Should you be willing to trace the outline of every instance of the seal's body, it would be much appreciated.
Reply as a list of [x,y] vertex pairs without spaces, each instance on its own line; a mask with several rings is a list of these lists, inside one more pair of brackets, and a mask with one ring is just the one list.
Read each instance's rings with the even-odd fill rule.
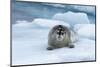
[[49,32],[48,39],[48,43],[49,47],[46,49],[50,50],[58,48],[67,47],[65,46],[72,48],[75,46],[73,45],[71,45],[71,33],[69,29],[70,28],[68,28],[63,25],[58,25],[54,27],[53,27],[51,31]]

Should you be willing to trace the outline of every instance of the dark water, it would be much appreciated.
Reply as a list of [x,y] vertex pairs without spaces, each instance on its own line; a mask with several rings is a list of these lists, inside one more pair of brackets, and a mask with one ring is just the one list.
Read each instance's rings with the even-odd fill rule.
[[[12,7],[11,5],[12,9],[12,23],[16,23],[16,20],[24,20],[31,21],[36,18],[44,18],[51,19],[52,17],[53,16],[57,13],[63,13],[68,11],[79,12],[83,12],[87,14],[89,19],[91,22],[91,23],[95,23],[95,8],[94,11],[94,12],[89,11],[91,12],[87,11],[82,11],[72,8],[75,6],[73,5],[68,5],[62,4],[65,6],[63,7],[57,7],[49,5],[47,5],[48,3],[33,2],[26,2],[16,1],[12,1]],[[90,6],[93,7],[94,8],[94,6]],[[86,7],[88,6],[83,6]]]

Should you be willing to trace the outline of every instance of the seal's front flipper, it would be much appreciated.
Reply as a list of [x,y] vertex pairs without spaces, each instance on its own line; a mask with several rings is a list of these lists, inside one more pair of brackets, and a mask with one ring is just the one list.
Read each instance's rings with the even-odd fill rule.
[[49,47],[48,46],[47,50],[53,50],[55,48]]
[[72,45],[68,45],[69,48],[74,48],[76,46]]

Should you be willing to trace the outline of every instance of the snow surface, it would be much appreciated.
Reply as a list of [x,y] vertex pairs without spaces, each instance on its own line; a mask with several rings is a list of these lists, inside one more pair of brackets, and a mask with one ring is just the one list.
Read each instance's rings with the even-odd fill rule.
[[74,29],[76,30],[79,36],[84,37],[91,39],[94,39],[95,41],[95,24],[76,24]]
[[81,13],[77,12],[79,13],[75,13],[73,12],[69,11],[65,13],[58,13],[53,16],[53,19],[57,20],[66,21],[64,22],[69,22],[70,25],[81,24],[89,24],[90,22],[88,19],[88,17],[86,13]]
[[[52,63],[69,62],[84,61],[88,61],[95,60],[95,41],[94,39],[90,39],[91,37],[95,38],[95,32],[94,34],[95,27],[94,29],[95,25],[93,24],[78,24],[80,25],[76,24],[74,27],[74,28],[79,35],[79,40],[73,44],[76,45],[74,46],[76,47],[71,49],[66,47],[58,49],[57,49],[50,51],[46,50],[47,46],[48,46],[47,42],[48,38],[48,33],[53,25],[53,24],[55,25],[61,23],[67,26],[69,25],[69,24],[63,21],[52,20],[39,18],[40,19],[36,19],[31,22],[25,21],[17,21],[17,23],[12,25],[12,64],[14,65],[18,65],[35,64],[39,64]],[[86,37],[83,37],[84,36]]]

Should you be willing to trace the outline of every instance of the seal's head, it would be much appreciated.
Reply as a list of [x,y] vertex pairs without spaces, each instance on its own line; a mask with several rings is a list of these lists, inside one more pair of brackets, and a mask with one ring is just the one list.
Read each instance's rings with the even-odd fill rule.
[[56,40],[61,41],[63,40],[66,34],[66,32],[63,26],[62,25],[58,25],[55,32],[56,32]]

